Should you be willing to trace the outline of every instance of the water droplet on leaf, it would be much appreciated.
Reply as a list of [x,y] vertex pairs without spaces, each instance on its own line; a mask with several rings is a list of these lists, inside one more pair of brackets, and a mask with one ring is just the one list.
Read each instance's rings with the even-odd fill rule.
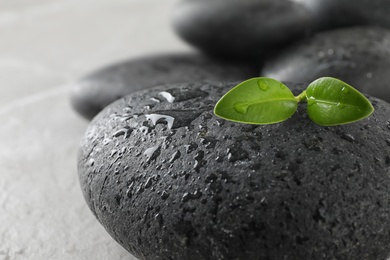
[[343,87],[341,91],[343,92],[341,93],[348,94],[349,93],[349,89],[345,87]]
[[246,114],[250,105],[247,103],[238,103],[234,105],[234,108],[237,113],[242,114]]
[[341,109],[345,108],[345,104],[338,102],[336,106],[340,108]]
[[312,106],[312,105],[316,104],[316,100],[313,98],[309,98],[307,101],[308,106]]
[[267,91],[269,89],[269,85],[267,81],[263,80],[259,80],[258,83],[259,88],[263,91]]

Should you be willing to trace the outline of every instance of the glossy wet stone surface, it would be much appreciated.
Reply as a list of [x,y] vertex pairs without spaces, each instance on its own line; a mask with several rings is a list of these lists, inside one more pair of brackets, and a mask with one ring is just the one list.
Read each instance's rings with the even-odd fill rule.
[[357,27],[351,28],[339,29],[318,34],[311,39],[307,39],[287,49],[277,57],[268,61],[265,65],[262,72],[262,76],[272,77],[281,81],[289,80],[297,82],[310,82],[320,77],[329,76],[338,78],[346,82],[359,90],[387,101],[390,102],[390,75],[389,71],[390,65],[390,31],[385,29],[370,27]]
[[214,0],[210,1],[198,0],[182,0],[175,8],[173,14],[173,26],[180,37],[192,45],[210,54],[231,58],[236,57],[240,58],[266,55],[269,51],[303,36],[308,32],[311,25],[311,18],[307,10],[302,6],[292,2],[283,0],[246,0],[242,1],[230,0]]
[[336,27],[356,25],[374,25],[389,28],[390,26],[390,2],[386,0],[358,0],[354,1],[346,0],[292,0],[302,4],[313,13],[313,16],[319,29],[335,28]]
[[86,118],[91,119],[106,106],[117,99],[133,92],[146,89],[164,84],[191,82],[214,80],[222,81],[243,80],[252,77],[258,76],[258,66],[253,63],[234,62],[230,62],[208,58],[202,55],[193,53],[180,53],[176,54],[167,54],[154,56],[150,56],[127,61],[101,69],[87,76],[74,84],[73,90],[71,98],[72,104],[76,111]]
[[[160,87],[128,96],[110,105],[92,121],[82,141],[78,163],[81,186],[88,205],[99,221],[118,242],[140,259],[300,259],[304,260],[341,259],[384,259],[390,255],[390,212],[388,191],[390,187],[390,104],[370,97],[376,110],[370,118],[353,124],[335,127],[320,127],[309,120],[302,106],[291,119],[282,123],[267,126],[245,125],[225,121],[214,116],[212,110],[217,100],[235,84],[203,83]],[[287,84],[297,95],[304,85]]]

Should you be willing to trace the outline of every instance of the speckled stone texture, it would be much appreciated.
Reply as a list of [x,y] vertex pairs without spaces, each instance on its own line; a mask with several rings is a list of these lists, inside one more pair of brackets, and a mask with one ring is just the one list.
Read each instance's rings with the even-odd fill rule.
[[292,0],[302,4],[313,13],[313,17],[316,21],[316,25],[320,29],[328,29],[342,26],[359,25],[375,25],[390,28],[390,2],[386,0],[353,0],[355,1],[347,0]]
[[[133,94],[117,101],[103,110],[91,123],[82,141],[79,156],[79,173],[82,189],[89,207],[108,232],[124,247],[140,259],[204,260],[209,259],[299,259],[303,260],[350,259],[378,260],[390,256],[390,209],[389,205],[390,169],[390,104],[370,97],[376,110],[371,117],[353,124],[334,127],[320,127],[308,119],[303,105],[292,118],[282,123],[266,126],[246,125],[225,121],[214,116],[212,110],[217,100],[235,84],[209,83],[198,83],[167,86]],[[286,83],[297,94],[304,86]]]
[[390,31],[385,29],[370,27],[356,27],[341,29],[320,33],[311,38],[303,41],[287,49],[278,56],[270,60],[265,64],[261,75],[274,78],[283,81],[306,82],[310,82],[320,77],[329,76],[338,78],[348,83],[361,91],[390,102],[390,75],[389,71],[390,65]]
[[87,76],[74,84],[71,99],[72,104],[76,111],[86,118],[91,119],[106,106],[117,99],[136,91],[143,90],[163,84],[180,83],[213,80],[231,81],[242,80],[252,77],[258,76],[259,70],[259,66],[254,62],[244,62],[220,60],[214,59],[195,53],[172,53],[143,57],[126,61],[103,68]]
[[228,57],[243,57],[264,56],[279,46],[290,42],[303,36],[310,31],[312,20],[308,11],[302,5],[283,0],[183,0],[176,7],[173,12],[172,23],[175,30],[182,39],[199,49],[213,55]]

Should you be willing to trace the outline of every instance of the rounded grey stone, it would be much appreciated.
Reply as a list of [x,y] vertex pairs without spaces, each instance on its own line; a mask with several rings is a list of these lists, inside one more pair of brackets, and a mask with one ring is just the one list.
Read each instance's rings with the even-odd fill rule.
[[210,80],[224,81],[244,80],[258,75],[259,66],[254,63],[230,61],[212,59],[196,53],[177,53],[175,54],[165,54],[154,56],[143,57],[136,59],[126,61],[103,68],[90,74],[74,84],[71,96],[71,102],[75,110],[85,118],[91,119],[106,106],[117,99],[133,92],[146,89],[164,84],[191,82]]
[[[235,84],[209,83],[197,83],[159,87],[146,91],[135,93],[117,101],[106,108],[92,121],[81,143],[78,163],[81,186],[86,200],[93,213],[114,239],[139,259],[183,260],[236,259],[295,259],[306,260],[355,259],[378,260],[390,255],[390,205],[389,200],[390,178],[390,104],[370,97],[376,110],[372,116],[357,123],[334,127],[321,127],[310,121],[303,106],[287,121],[277,124],[260,126],[239,124],[222,120],[213,115],[213,107],[217,100]],[[298,95],[304,85],[287,84]]]
[[320,29],[326,29],[344,26],[359,25],[374,25],[389,28],[390,26],[390,2],[386,0],[357,0],[353,1],[349,0],[292,0],[302,4],[313,13],[313,17],[316,21],[315,25]]
[[245,57],[262,56],[277,48],[279,46],[290,42],[307,34],[309,30],[311,18],[307,10],[299,4],[284,0],[213,0],[209,1],[201,0],[182,0],[175,8],[173,14],[173,26],[179,36],[187,42],[205,52],[214,55],[228,57],[237,57],[241,58]]
[[310,82],[320,77],[329,76],[338,78],[346,82],[359,90],[387,101],[390,101],[390,75],[389,71],[390,67],[390,31],[381,28],[369,27],[354,27],[329,31],[317,34],[313,38],[305,40],[287,49],[273,59],[269,59],[264,66],[261,75],[263,76],[275,78],[282,81]]

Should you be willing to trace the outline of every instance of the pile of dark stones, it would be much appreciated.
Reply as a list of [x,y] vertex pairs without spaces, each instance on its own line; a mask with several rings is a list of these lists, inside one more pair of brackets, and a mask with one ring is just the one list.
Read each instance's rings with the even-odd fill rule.
[[[173,27],[179,36],[194,47],[194,52],[161,54],[115,64],[90,74],[76,83],[71,99],[75,110],[91,122],[81,142],[78,164],[81,187],[89,208],[111,236],[138,259],[153,260],[259,259],[318,260],[344,259],[387,260],[390,256],[390,59],[390,2],[383,0],[180,0],[173,11]],[[310,121],[302,106],[289,121],[271,125],[248,125],[225,121],[213,115],[214,105],[223,94],[243,80],[260,76],[271,77],[284,82],[297,95],[310,82],[322,76],[338,77],[365,93],[376,110],[369,118],[352,124],[332,127],[319,126]]]

